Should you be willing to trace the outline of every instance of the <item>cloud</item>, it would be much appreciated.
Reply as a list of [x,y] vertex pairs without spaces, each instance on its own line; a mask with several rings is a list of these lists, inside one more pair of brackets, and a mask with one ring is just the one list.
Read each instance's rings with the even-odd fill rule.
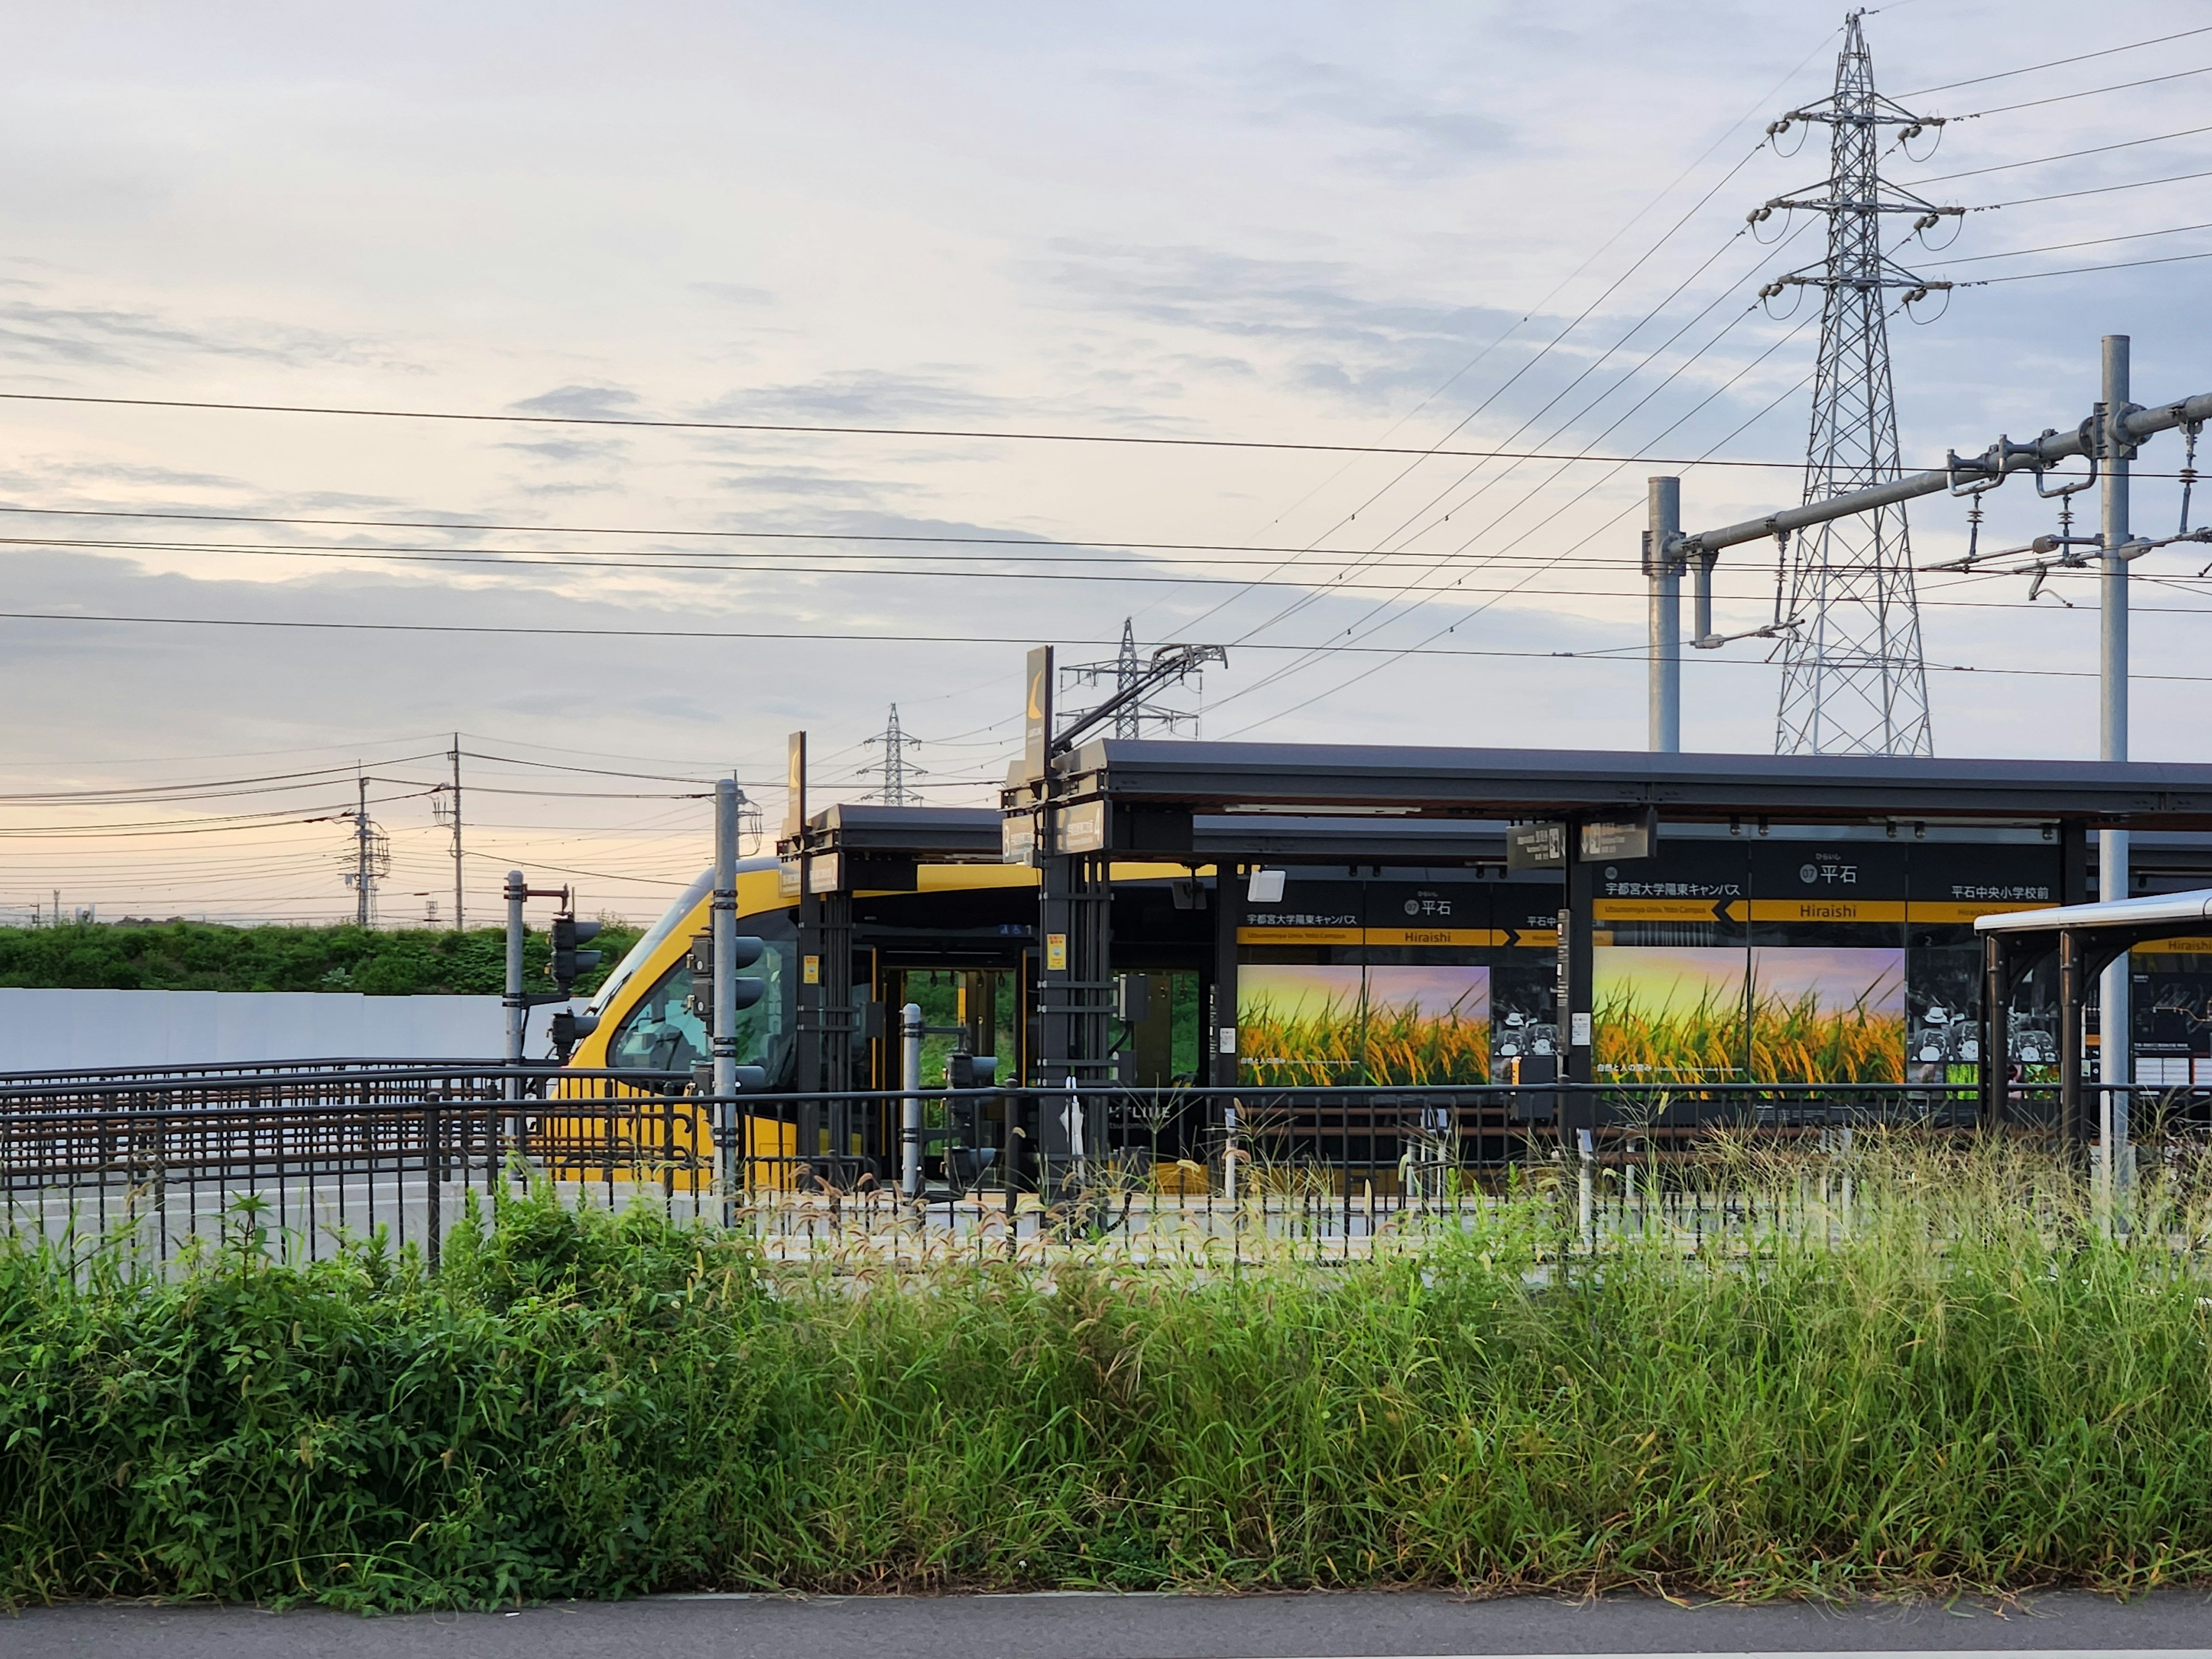
[[628,452],[628,441],[617,438],[550,437],[529,440],[505,441],[499,445],[501,449],[524,454],[547,464],[567,465],[587,461],[612,459]]
[[333,363],[385,363],[385,354],[360,339],[312,330],[249,320],[193,328],[148,310],[57,306],[25,299],[0,301],[0,356],[27,361],[86,367],[153,368],[179,356],[209,356],[300,367]]
[[806,381],[769,385],[728,392],[699,410],[700,418],[709,420],[818,422],[860,424],[974,423],[1035,406],[1030,403],[975,392],[960,377],[974,372],[950,366],[924,366],[913,372],[855,370],[833,372]]
[[519,414],[551,416],[580,419],[622,419],[635,415],[641,402],[635,392],[617,386],[572,384],[561,386],[535,396],[508,404],[508,409]]
[[1228,71],[1259,119],[1277,124],[1299,118],[1322,118],[1391,141],[1363,152],[1359,159],[1367,166],[1385,165],[1424,173],[1443,171],[1503,156],[1513,148],[1514,133],[1506,124],[1469,106],[1476,94],[1462,85],[1424,89],[1295,53],[1279,53]]
[[740,284],[718,282],[696,282],[690,285],[693,292],[728,305],[746,307],[763,307],[775,305],[778,297],[769,290]]

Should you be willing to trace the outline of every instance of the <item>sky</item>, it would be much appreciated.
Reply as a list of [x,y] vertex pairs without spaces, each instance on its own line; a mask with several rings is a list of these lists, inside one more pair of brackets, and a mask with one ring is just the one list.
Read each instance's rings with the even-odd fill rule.
[[[1644,737],[1638,534],[1646,474],[1678,472],[1692,529],[1796,500],[1819,325],[1813,307],[1757,289],[1821,257],[1817,222],[1748,211],[1826,179],[1823,134],[1767,124],[1829,89],[1842,17],[1832,3],[1002,6],[91,4],[14,9],[0,79],[0,509],[12,572],[0,621],[0,922],[41,913],[316,919],[347,915],[357,769],[391,854],[380,921],[451,920],[453,865],[438,785],[462,751],[465,905],[487,921],[505,869],[575,886],[586,911],[649,917],[707,860],[709,780],[732,771],[775,823],[786,732],[811,732],[815,801],[864,796],[893,702],[928,800],[985,804],[1017,743],[1024,647],[1053,642],[1064,665],[1109,657],[1119,635],[1225,645],[1229,661],[1179,695],[1206,738],[1635,749]],[[1968,213],[1894,250],[1912,270],[1964,284],[1891,324],[1905,465],[2080,422],[2096,396],[2099,335],[2130,333],[2141,402],[2212,390],[2205,292],[2212,253],[2212,12],[2169,4],[1905,0],[1866,17],[1879,85],[1951,123],[1884,161],[1889,177]],[[2094,586],[1929,574],[1921,592],[1938,754],[2095,756]],[[2136,566],[2133,753],[2201,759],[2201,561],[2178,549]],[[1779,678],[1768,640],[1695,654],[1684,676],[1686,749],[1771,751]],[[1773,620],[1774,550],[1751,545],[1722,564],[1723,629]],[[2018,481],[1988,499],[1984,546],[2054,530],[2057,509]],[[2176,526],[2180,439],[2144,451],[2137,525]],[[1938,496],[1912,517],[1917,562],[1964,550],[1965,506]],[[127,399],[400,411],[398,416],[147,407]],[[1435,447],[1538,451],[1559,461],[1422,457]]]

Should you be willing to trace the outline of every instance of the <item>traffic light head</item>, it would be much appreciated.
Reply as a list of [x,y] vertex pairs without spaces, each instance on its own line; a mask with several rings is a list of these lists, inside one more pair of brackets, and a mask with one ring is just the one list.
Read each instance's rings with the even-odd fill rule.
[[576,1013],[562,1008],[553,1014],[550,1023],[550,1037],[558,1057],[565,1063],[579,1041],[597,1030],[600,1022],[599,1014]]
[[948,1085],[956,1090],[987,1088],[994,1083],[997,1057],[989,1055],[979,1055],[956,1052],[948,1057]]
[[[710,932],[694,936],[686,960],[692,983],[686,1007],[697,1018],[712,1024],[715,967]],[[759,937],[739,935],[733,939],[732,968],[744,969],[758,963],[766,951],[766,942]],[[759,1003],[769,988],[764,979],[734,976],[734,1008],[739,1012]]]
[[596,937],[602,928],[598,921],[579,921],[571,914],[555,916],[550,927],[550,955],[548,971],[562,996],[568,995],[578,975],[599,966],[603,952],[578,949],[580,943]]

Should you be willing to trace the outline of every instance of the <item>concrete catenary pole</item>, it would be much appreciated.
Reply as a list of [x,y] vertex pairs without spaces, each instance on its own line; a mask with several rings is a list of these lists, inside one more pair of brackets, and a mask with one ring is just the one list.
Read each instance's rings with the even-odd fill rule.
[[[2130,336],[2108,334],[2102,341],[2102,389],[2099,425],[2102,453],[2100,610],[2100,760],[2122,763],[2129,758],[2129,623],[2130,459],[2133,447],[2124,424],[2130,414]],[[2100,1079],[2104,1085],[2100,1124],[2107,1179],[2123,1185],[2127,1180],[2130,1101],[2124,1086],[2131,1084],[2130,958],[2125,953],[2105,969],[2100,988]],[[2100,897],[2106,902],[2129,897],[2130,850],[2126,830],[2100,831]]]
[[1673,477],[1653,477],[1648,480],[1648,524],[1644,557],[1649,583],[1649,647],[1648,749],[1655,753],[1678,753],[1680,748],[1680,595],[1681,559],[1669,547],[1680,535],[1680,479]]
[[902,1010],[902,1072],[901,1189],[905,1198],[919,1198],[922,1190],[922,1102],[921,1074],[925,1030],[923,1012],[918,1003],[908,1002]]
[[710,956],[713,969],[710,1034],[714,1134],[717,1148],[718,1182],[721,1189],[725,1225],[733,1219],[736,1185],[738,1118],[734,1099],[737,1091],[736,922],[738,849],[739,823],[738,787],[734,780],[726,778],[716,781],[714,870],[710,917]]
[[711,1028],[714,1093],[725,1101],[737,1093],[737,1024],[735,954],[737,899],[736,872],[738,827],[738,789],[732,779],[718,780],[715,787],[714,864],[711,912],[711,956],[714,974]]
[[513,869],[507,873],[504,890],[507,909],[507,926],[504,1011],[505,1016],[505,1061],[510,1073],[507,1081],[507,1098],[520,1098],[520,1067],[523,1058],[526,1009],[523,998],[525,922],[524,913],[528,885],[523,872]]

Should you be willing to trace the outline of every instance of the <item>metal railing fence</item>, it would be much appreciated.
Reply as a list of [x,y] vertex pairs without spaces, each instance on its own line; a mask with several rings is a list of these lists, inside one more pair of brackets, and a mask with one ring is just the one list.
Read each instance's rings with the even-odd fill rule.
[[[1858,1128],[1898,1126],[1957,1135],[1978,1127],[1972,1085],[1690,1084],[923,1090],[924,1157],[921,1189],[900,1191],[900,1128],[911,1094],[900,1091],[701,1097],[676,1074],[457,1064],[386,1064],[273,1071],[208,1067],[0,1079],[0,1228],[84,1246],[100,1241],[166,1262],[258,1227],[288,1259],[313,1259],[375,1236],[434,1265],[466,1206],[490,1208],[534,1186],[567,1203],[611,1209],[642,1203],[676,1220],[744,1226],[786,1253],[860,1247],[895,1253],[1116,1236],[1146,1249],[1186,1255],[1258,1241],[1350,1255],[1411,1218],[1447,1213],[1518,1183],[1544,1182],[1573,1202],[1585,1230],[1665,1207],[1678,1225],[1738,1224],[1742,1205],[1707,1178],[1728,1135],[1814,1150],[1845,1146]],[[2201,1140],[2212,1116],[2212,1091],[2141,1088],[2132,1093],[2137,1146]],[[2013,1127],[2034,1137],[2056,1115],[2041,1085],[2015,1095]]]

